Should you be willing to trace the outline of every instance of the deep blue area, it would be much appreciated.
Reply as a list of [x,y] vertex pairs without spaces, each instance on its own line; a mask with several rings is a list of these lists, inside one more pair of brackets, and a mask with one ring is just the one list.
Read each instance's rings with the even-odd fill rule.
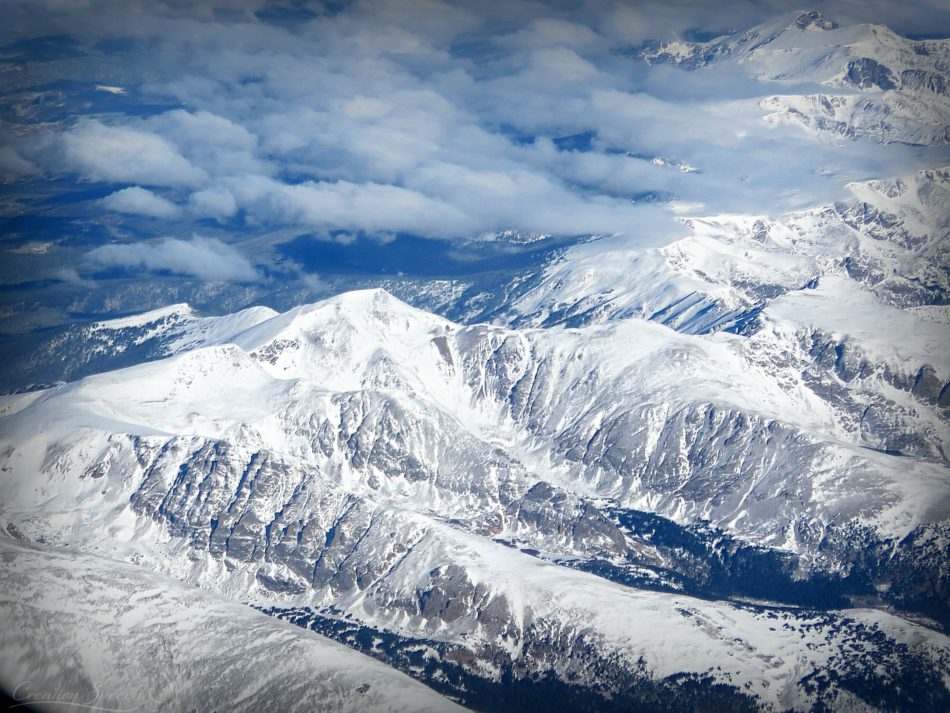
[[577,151],[586,152],[591,150],[593,140],[596,136],[596,132],[589,131],[553,139],[554,144],[562,151]]
[[507,137],[510,141],[516,145],[528,145],[533,143],[537,137],[532,134],[526,133],[516,127],[509,124],[502,124],[494,127],[494,130]]
[[577,238],[548,238],[529,245],[514,245],[506,243],[457,243],[450,240],[432,239],[401,233],[388,243],[362,234],[349,243],[308,235],[302,236],[276,247],[281,256],[293,260],[309,272],[345,275],[431,277],[459,277],[497,271],[518,271],[536,265],[553,252],[577,241]]
[[83,82],[72,80],[61,80],[35,85],[23,89],[18,101],[0,105],[0,117],[14,124],[22,122],[21,112],[27,110],[31,122],[62,122],[68,126],[84,116],[121,115],[128,117],[148,117],[179,108],[181,104],[173,101],[149,99],[140,95],[133,87],[123,86],[125,93],[119,94],[95,89],[97,82]]
[[[56,216],[31,215],[25,214],[0,220],[0,235],[3,241],[11,245],[37,241],[53,241],[66,245],[78,244],[83,245],[95,244],[102,241],[103,231],[101,227],[80,227],[76,225],[74,219]],[[94,232],[100,236],[100,241],[84,238],[83,233]]]
[[270,24],[290,27],[314,19],[318,15],[298,2],[293,2],[289,5],[282,5],[270,4],[254,13],[257,18]]
[[69,35],[50,35],[16,41],[0,47],[0,59],[17,62],[47,62],[84,55],[77,40]]
[[95,247],[109,241],[108,231],[101,225],[68,217],[49,215],[24,214],[0,219],[0,238],[8,247],[31,242],[54,242],[61,246],[76,247]]

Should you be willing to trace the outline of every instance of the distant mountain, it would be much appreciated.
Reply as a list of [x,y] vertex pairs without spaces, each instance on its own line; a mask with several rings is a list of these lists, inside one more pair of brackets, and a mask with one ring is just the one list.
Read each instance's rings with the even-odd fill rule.
[[843,276],[842,289],[872,293],[867,297],[927,319],[943,321],[941,307],[950,300],[950,264],[946,247],[950,238],[950,219],[945,208],[950,201],[950,169],[925,170],[906,177],[850,184],[851,200],[775,217],[763,215],[731,215],[683,218],[691,235],[658,248],[641,248],[634,240],[621,236],[589,242],[572,248],[546,268],[541,279],[514,300],[506,319],[513,324],[580,325],[633,316],[645,317],[686,333],[706,333],[724,329],[750,331],[749,322],[773,301],[815,286],[825,277]]
[[864,137],[884,143],[897,142],[925,145],[950,143],[950,98],[946,81],[950,67],[950,40],[909,40],[880,25],[857,25],[842,27],[814,11],[784,16],[749,30],[698,43],[681,41],[650,43],[639,54],[650,63],[670,62],[694,71],[723,63],[741,68],[757,79],[789,86],[816,84],[827,86],[828,90],[806,93],[779,94],[761,101],[769,122],[797,124],[821,135],[849,138]]

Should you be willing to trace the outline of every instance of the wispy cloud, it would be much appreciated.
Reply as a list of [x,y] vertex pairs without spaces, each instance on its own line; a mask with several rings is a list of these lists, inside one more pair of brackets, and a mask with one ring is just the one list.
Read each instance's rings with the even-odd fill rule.
[[123,244],[112,244],[96,248],[87,255],[87,259],[94,265],[102,267],[117,267],[148,270],[152,272],[165,271],[177,274],[191,276],[210,281],[233,281],[244,282],[256,280],[260,277],[251,262],[234,248],[217,239],[196,236],[190,240],[167,238],[161,240]]

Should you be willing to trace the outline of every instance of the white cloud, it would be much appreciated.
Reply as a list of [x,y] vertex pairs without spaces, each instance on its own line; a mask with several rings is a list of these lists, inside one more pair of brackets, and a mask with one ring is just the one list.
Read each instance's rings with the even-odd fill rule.
[[143,126],[168,140],[195,165],[213,175],[228,175],[245,172],[262,173],[268,171],[267,163],[256,155],[257,137],[244,127],[226,118],[207,111],[200,110],[193,113],[179,109],[160,114],[143,122]]
[[80,173],[93,180],[134,183],[159,186],[196,186],[207,180],[207,174],[183,157],[171,142],[155,134],[121,126],[108,126],[95,119],[82,121],[59,137],[59,146],[63,169]]
[[331,229],[340,227],[371,232],[407,231],[423,235],[443,235],[445,231],[466,232],[473,230],[474,224],[471,218],[454,206],[412,190],[391,185],[372,183],[358,184],[346,181],[328,182],[307,182],[289,185],[261,176],[246,176],[228,183],[240,206],[256,217],[269,223],[306,225],[311,227]]
[[211,281],[233,281],[244,282],[258,279],[259,275],[249,260],[234,248],[215,238],[205,238],[196,236],[190,240],[167,238],[161,240],[126,244],[112,244],[96,248],[86,256],[93,265],[104,267],[116,267],[140,269],[152,272],[165,271]]
[[[914,167],[910,149],[853,143],[833,147],[764,123],[758,100],[776,89],[751,79],[743,67],[692,72],[636,61],[628,50],[645,39],[666,39],[690,29],[717,31],[747,27],[789,10],[780,0],[737,0],[724,6],[676,0],[633,3],[611,0],[542,3],[526,0],[497,3],[489,13],[478,0],[359,0],[314,18],[288,27],[259,21],[253,0],[224,16],[215,2],[121,5],[88,0],[96,10],[73,14],[66,6],[50,12],[43,31],[77,32],[87,39],[126,37],[134,47],[121,71],[97,79],[128,87],[148,98],[185,107],[145,117],[117,115],[104,122],[86,119],[59,136],[59,156],[22,154],[47,168],[79,172],[88,179],[190,188],[186,217],[226,220],[240,211],[250,225],[303,225],[318,229],[453,237],[509,228],[554,234],[628,231],[640,236],[676,235],[673,207],[634,205],[643,194],[675,194],[681,205],[702,202],[707,210],[773,212],[840,197],[845,183],[873,172],[884,175]],[[884,20],[910,16],[883,3],[839,0],[817,4],[840,19]],[[144,194],[123,192],[106,200],[106,205],[146,206]],[[590,136],[590,150],[560,149],[557,139],[576,134]],[[696,166],[699,172],[686,174],[650,161],[655,156]]]
[[326,293],[330,287],[325,281],[316,274],[301,272],[299,278],[304,285],[311,293],[318,294]]
[[527,49],[542,49],[554,47],[563,47],[581,50],[595,49],[604,45],[604,38],[592,28],[582,24],[555,17],[540,17],[530,21],[522,28],[513,33],[500,36],[496,42],[512,51]]
[[134,214],[163,219],[172,219],[178,217],[181,212],[180,208],[172,202],[146,189],[137,186],[120,190],[102,199],[101,203],[110,210],[128,214]]
[[222,187],[214,187],[205,190],[196,192],[191,195],[189,201],[189,207],[194,214],[203,217],[209,217],[219,220],[224,220],[233,216],[237,211],[236,201],[230,191]]
[[81,277],[76,269],[72,267],[64,267],[53,271],[52,275],[56,279],[82,289],[92,289],[96,287],[96,282]]

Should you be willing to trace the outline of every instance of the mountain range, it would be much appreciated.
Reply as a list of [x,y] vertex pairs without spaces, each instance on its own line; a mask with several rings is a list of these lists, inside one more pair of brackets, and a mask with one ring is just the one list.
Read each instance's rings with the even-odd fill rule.
[[[842,200],[776,215],[714,214],[678,207],[680,236],[652,247],[623,234],[586,236],[494,291],[435,280],[423,291],[399,280],[280,311],[259,305],[224,315],[204,314],[185,303],[80,325],[44,339],[11,366],[0,402],[0,516],[2,681],[31,679],[34,691],[58,686],[85,703],[122,708],[143,695],[158,709],[438,710],[531,711],[560,706],[580,711],[948,710],[950,700],[950,166],[934,165],[848,184]],[[910,40],[876,25],[842,27],[810,11],[711,40],[647,43],[633,59],[701,72],[734,65],[791,92],[762,100],[763,121],[798,125],[824,141],[896,142],[938,152],[948,141],[947,40]]]

